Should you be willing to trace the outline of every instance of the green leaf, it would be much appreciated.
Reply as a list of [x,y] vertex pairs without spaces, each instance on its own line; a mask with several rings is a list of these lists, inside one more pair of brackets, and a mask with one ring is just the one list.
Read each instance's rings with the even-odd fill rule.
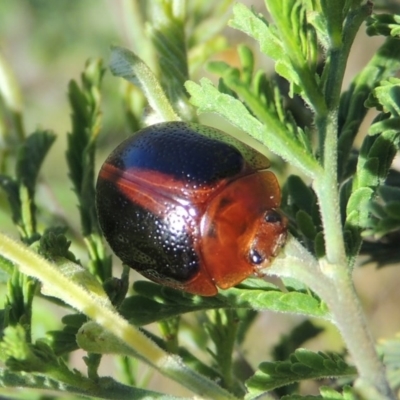
[[316,196],[310,186],[306,185],[304,181],[298,176],[294,175],[290,175],[287,179],[283,188],[283,193],[282,208],[285,213],[293,223],[294,227],[292,231],[296,236],[311,253],[315,254],[315,242],[318,232],[322,232],[322,224],[320,218],[320,212]]
[[345,0],[341,0],[334,2],[327,0],[321,0],[321,7],[327,23],[327,32],[330,39],[331,45],[333,48],[338,47],[342,44],[342,36],[343,24],[345,13],[344,6],[346,2]]
[[242,31],[259,42],[261,51],[270,57],[274,60],[278,60],[284,52],[282,44],[275,27],[270,25],[264,17],[260,14],[256,15],[256,13],[242,4],[238,3],[233,6],[233,19],[228,23],[231,27]]
[[76,81],[71,81],[68,90],[68,96],[72,112],[72,130],[68,135],[68,148],[66,154],[70,177],[73,184],[73,187],[78,199],[83,235],[88,236],[93,233],[98,232],[97,217],[93,205],[95,202],[95,190],[94,183],[95,177],[94,168],[95,144],[100,128],[101,117],[100,106],[100,87],[102,78],[104,71],[101,60],[90,60],[85,64],[85,69],[81,77],[81,83],[80,87]]
[[88,353],[88,355],[84,357],[83,358],[83,362],[84,361],[87,367],[87,374],[89,378],[95,381],[95,380],[99,379],[98,370],[102,358],[101,354]]
[[326,16],[322,12],[320,4],[316,3],[312,4],[310,1],[307,6],[309,14],[309,22],[314,28],[320,43],[323,48],[329,48],[331,44],[330,42],[330,38],[328,34],[327,21]]
[[396,38],[400,38],[400,15],[392,14],[387,14],[384,13],[380,14],[375,14],[370,17],[367,21],[367,29],[366,31],[368,35],[373,36],[379,35],[386,36],[390,36]]
[[233,364],[233,356],[236,340],[236,336],[240,321],[235,310],[228,310],[221,309],[210,311],[206,314],[207,320],[204,326],[213,344],[212,348],[208,349],[214,361],[222,379],[222,386],[237,394],[238,390],[243,397],[243,386],[237,383],[234,377],[232,368]]
[[90,258],[88,265],[89,270],[102,281],[111,276],[111,258],[107,255],[100,234],[95,205],[95,147],[100,128],[101,121],[100,100],[100,87],[105,70],[100,59],[88,60],[82,73],[80,86],[76,81],[70,81],[68,95],[72,112],[72,131],[67,135],[68,147],[66,155],[69,173],[78,202],[81,222],[81,227]]
[[323,353],[321,352],[316,353],[303,349],[298,349],[293,353],[288,361],[268,362],[261,363],[257,372],[246,383],[249,393],[254,397],[282,386],[308,379],[319,379],[331,377],[346,377],[356,375],[357,373],[355,368],[346,364],[342,358],[337,355]]
[[213,112],[220,115],[267,146],[270,150],[284,159],[311,177],[319,167],[313,155],[305,151],[301,143],[290,135],[284,125],[273,115],[260,106],[259,110],[263,115],[263,120],[269,122],[264,125],[250,114],[243,103],[231,96],[222,93],[217,90],[208,79],[203,78],[200,85],[190,81],[186,83],[186,87],[191,95],[191,102],[198,107],[198,112]]
[[387,118],[387,115],[385,115],[381,114],[380,116],[375,119],[374,123],[370,128],[368,132],[371,136],[372,136],[376,135],[385,131],[389,132],[393,134],[397,134],[400,121],[400,117],[395,117]]
[[46,230],[41,237],[40,240],[38,252],[42,255],[48,259],[52,260],[56,259],[60,257],[65,258],[73,262],[78,263],[78,261],[73,253],[69,249],[71,242],[65,237],[66,228],[60,227],[54,227],[46,229]]
[[229,24],[234,28],[241,30],[258,41],[261,51],[276,61],[275,70],[290,83],[291,87],[290,93],[300,93],[307,103],[319,108],[325,104],[316,82],[314,74],[317,61],[317,44],[315,31],[311,24],[307,23],[306,11],[299,2],[292,0],[277,6],[272,2],[266,2],[276,25],[269,24],[262,15],[257,15],[251,10],[240,4],[236,4],[233,8],[234,19]]
[[288,177],[286,184],[288,188],[288,193],[290,197],[291,203],[297,206],[296,212],[298,210],[302,210],[309,215],[313,216],[315,223],[319,223],[317,199],[315,194],[311,188],[307,185],[305,183],[300,177],[295,175],[292,175]]
[[180,120],[180,117],[176,114],[159,82],[156,77],[146,64],[135,54],[127,49],[113,45],[111,53],[110,70],[116,76],[121,77],[139,87],[145,95],[151,108],[158,114],[158,118],[162,121],[175,121]]
[[54,353],[58,356],[71,352],[79,348],[76,342],[76,335],[78,331],[83,324],[87,322],[87,317],[82,314],[69,314],[64,316],[61,321],[63,322],[64,326],[61,331],[50,331],[46,333],[46,338]]
[[257,310],[271,310],[279,312],[290,312],[329,319],[329,315],[325,307],[318,299],[307,293],[292,291],[288,288],[288,292],[284,293],[275,286],[257,279],[248,279],[237,287],[221,291],[216,297],[205,297],[195,296],[176,290],[158,285],[152,282],[142,281],[135,282],[134,287],[136,294],[125,299],[119,310],[122,315],[132,323],[136,325],[143,325],[189,312],[225,308],[241,308]]
[[[370,134],[364,140],[361,148],[351,194],[346,209],[347,218],[345,228],[352,231],[352,245],[350,249],[350,254],[356,254],[361,243],[361,235],[363,231],[371,226],[370,211],[369,204],[375,196],[377,188],[384,183],[399,145],[400,131],[396,122],[400,115],[400,109],[397,103],[400,98],[400,80],[396,78],[389,78],[374,89],[366,104],[377,108],[383,111],[375,120],[370,129]],[[391,230],[396,224],[386,220],[383,225],[384,230]]]
[[13,326],[21,324],[25,330],[26,337],[30,338],[32,311],[32,304],[37,285],[34,280],[18,271],[14,266],[7,283],[7,292],[4,305],[5,311],[4,326]]
[[22,372],[16,372],[0,368],[0,387],[13,390],[18,390],[23,386],[25,394],[29,395],[29,389],[34,389],[32,392],[32,399],[37,394],[38,390],[47,391],[53,394],[57,393],[62,397],[68,396],[69,397],[73,394],[86,397],[89,396],[96,398],[105,399],[117,398],[120,400],[142,400],[146,398],[150,399],[171,400],[190,400],[187,398],[170,396],[152,391],[129,386],[120,383],[109,377],[103,377],[94,382],[82,377],[80,379],[80,385],[74,385],[69,382],[63,382],[62,380],[39,374]]
[[[318,51],[317,36],[313,26],[308,19],[309,12],[307,12],[305,3],[297,0],[290,0],[283,3],[267,0],[266,4],[275,24],[285,52],[280,55],[279,60],[287,60],[287,62],[283,61],[287,70],[291,69],[294,73],[289,81],[292,85],[294,91],[302,96],[303,100],[307,103],[315,110],[321,112],[325,112],[325,100],[320,89],[319,80],[315,72],[317,67],[318,57]],[[297,79],[293,79],[296,75]]]
[[[378,137],[374,136],[375,140],[371,140],[365,139],[366,146],[362,145],[359,161],[360,168],[359,181],[357,182],[359,185],[376,187],[378,185],[383,183],[387,176],[398,146],[400,131],[387,130],[382,132]],[[365,171],[366,169],[370,169],[370,171]]]
[[296,213],[296,222],[298,227],[305,238],[312,240],[314,239],[317,233],[317,231],[313,221],[310,215],[302,210],[301,210]]
[[[339,130],[340,134],[338,147],[339,159],[338,163],[340,176],[345,178],[348,161],[352,145],[361,124],[368,110],[364,104],[368,97],[381,80],[383,80],[394,74],[400,68],[400,47],[396,39],[389,38],[385,42],[378,50],[364,68],[354,79],[350,86],[349,90],[342,95],[340,104],[339,117],[339,121],[340,125]],[[379,103],[375,100],[374,104],[380,107]]]
[[28,136],[19,149],[16,167],[16,175],[18,182],[27,187],[31,195],[33,195],[40,168],[47,153],[54,142],[56,137],[53,132],[38,130]]
[[284,127],[288,138],[297,142],[312,156],[312,147],[309,135],[304,132],[291,114],[289,106],[283,97],[285,94],[276,78],[268,78],[265,72],[261,70],[257,71],[253,77],[254,59],[253,54],[248,47],[242,46],[237,49],[242,65],[240,69],[229,66],[227,63],[219,61],[208,63],[208,69],[212,72],[222,76],[218,88],[220,92],[230,95],[235,98],[240,98],[251,113],[257,117],[260,122],[268,126],[273,122],[280,122],[282,127]]
[[4,331],[4,335],[0,344],[0,349],[1,359],[12,369],[10,370],[33,372],[31,371],[44,372],[52,368],[57,363],[51,349],[47,347],[44,343],[39,342],[35,345],[30,344],[27,340],[25,329],[20,325],[8,326]]
[[369,107],[375,107],[379,110],[385,113],[390,113],[392,117],[400,117],[400,79],[392,77],[385,80],[381,81],[380,85],[375,88],[367,100],[366,105]]
[[[370,213],[368,224],[368,230],[364,232],[364,236],[372,236],[376,239],[382,239],[388,246],[392,240],[391,237],[395,236],[396,232],[400,231],[400,188],[386,185],[378,187],[378,196],[368,205]],[[390,256],[392,252],[388,250],[386,259],[382,259],[388,264],[394,262]],[[373,260],[379,253],[369,255]],[[372,250],[372,246],[367,247]]]
[[346,225],[351,226],[357,228],[357,227],[364,228],[368,225],[368,218],[369,214],[368,205],[374,193],[372,189],[368,187],[364,187],[356,190],[352,194],[347,205],[347,214]]

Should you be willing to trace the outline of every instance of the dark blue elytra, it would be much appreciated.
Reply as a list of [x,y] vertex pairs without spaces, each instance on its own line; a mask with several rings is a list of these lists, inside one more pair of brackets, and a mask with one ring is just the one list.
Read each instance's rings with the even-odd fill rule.
[[108,162],[123,171],[133,167],[151,170],[173,176],[179,180],[183,180],[188,184],[211,184],[221,179],[234,176],[242,170],[244,163],[243,157],[239,150],[231,145],[215,139],[207,137],[195,131],[197,125],[183,122],[169,122],[153,125],[143,129],[129,138],[114,150],[108,158]]

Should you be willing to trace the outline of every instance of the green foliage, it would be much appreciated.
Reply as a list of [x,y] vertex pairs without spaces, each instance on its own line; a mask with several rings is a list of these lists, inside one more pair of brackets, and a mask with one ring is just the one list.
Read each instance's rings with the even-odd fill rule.
[[[263,273],[281,278],[275,284],[253,277],[212,297],[196,296],[139,279],[130,287],[128,266],[119,273],[112,270],[112,260],[99,229],[95,207],[96,152],[102,126],[102,113],[111,113],[103,104],[105,68],[101,59],[89,59],[78,81],[71,80],[67,88],[72,127],[67,135],[66,157],[69,178],[76,197],[81,226],[76,228],[67,214],[64,228],[37,196],[41,168],[56,136],[48,130],[39,129],[25,137],[19,90],[4,62],[0,61],[0,186],[5,198],[0,198],[0,209],[8,212],[25,247],[0,234],[0,284],[6,288],[0,316],[0,387],[48,390],[65,394],[107,399],[176,398],[140,388],[140,367],[132,368],[132,358],[186,387],[196,396],[215,399],[256,398],[273,396],[288,400],[306,399],[353,400],[395,399],[390,389],[400,389],[398,338],[385,342],[379,349],[388,370],[389,387],[370,337],[350,276],[360,252],[381,266],[399,261],[400,203],[400,175],[390,168],[399,149],[400,103],[400,79],[391,77],[400,70],[399,16],[388,12],[373,14],[372,2],[356,0],[265,0],[266,8],[259,11],[228,0],[218,2],[161,0],[150,2],[123,2],[134,50],[112,45],[110,67],[114,87],[122,76],[121,105],[126,111],[127,128],[137,129],[155,121],[198,121],[198,114],[215,113],[250,136],[272,153],[272,164],[282,181],[282,209],[289,222],[289,237],[285,249]],[[266,311],[302,315],[305,319],[271,346],[270,360],[266,355],[256,371],[247,353],[247,338],[253,335],[251,346],[257,347],[269,332],[251,332],[258,315]],[[375,54],[341,94],[346,65],[355,36],[366,21],[366,34],[387,37]],[[300,348],[322,331],[309,318],[323,319],[338,327],[349,355],[349,365],[338,353],[314,352]],[[33,303],[39,296],[44,303],[64,308],[68,314],[36,341]],[[103,354],[121,356],[127,384],[99,375]],[[250,38],[233,49],[234,61],[219,52],[228,49],[228,38],[220,33],[226,24]],[[319,396],[300,395],[303,380],[322,380],[333,387],[321,386]],[[69,362],[70,353],[79,349],[87,353],[82,357],[87,370],[80,374]],[[365,135],[356,141],[369,108],[379,112]],[[54,10],[43,1],[30,1],[30,8],[47,17]],[[274,63],[275,74],[269,74],[262,62],[266,57]],[[198,79],[199,67],[205,65],[211,76]],[[147,325],[156,322],[159,332]],[[241,152],[245,147],[232,139]]]
[[322,225],[316,196],[310,187],[306,185],[304,181],[297,175],[292,175],[287,178],[283,191],[284,196],[283,203],[285,204],[284,209],[285,213],[290,217],[291,227],[291,232],[299,238],[309,251],[320,256],[322,255],[317,248],[318,243],[317,238],[318,233],[322,233]]
[[87,321],[87,317],[82,314],[70,314],[63,317],[60,321],[65,325],[61,331],[51,331],[47,332],[47,339],[51,347],[56,355],[58,356],[69,353],[79,348],[76,342],[76,335],[80,327]]
[[[258,103],[254,104],[260,106],[255,110],[261,118],[261,121],[252,116],[243,103],[234,97],[218,91],[208,79],[204,78],[200,81],[200,85],[190,81],[186,83],[186,88],[191,94],[191,102],[198,107],[198,112],[214,112],[222,116],[238,127],[264,143],[268,143],[268,148],[273,152],[279,155],[287,161],[291,161],[299,170],[311,176],[318,167],[316,161],[312,155],[302,147],[301,140],[286,129],[285,125],[280,122],[277,117],[266,112],[264,108]],[[294,156],[300,151],[304,157],[300,160]],[[248,91],[243,83],[242,87],[247,93]],[[264,119],[266,124],[261,123]]]
[[8,175],[0,175],[0,186],[7,195],[12,214],[13,221],[20,231],[21,236],[28,242],[32,241],[36,239],[37,219],[35,197],[35,189],[40,168],[45,157],[55,139],[54,134],[48,131],[38,130],[25,139],[18,148],[17,158],[15,166],[15,178]]
[[[314,77],[317,61],[317,40],[315,31],[311,25],[306,22],[306,9],[301,2],[293,1],[288,1],[281,7],[272,1],[266,4],[277,25],[269,24],[262,15],[257,15],[243,5],[237,4],[234,8],[234,19],[230,22],[231,26],[244,32],[258,41],[262,52],[276,61],[275,68],[278,74],[284,77],[291,85],[290,93],[295,93],[303,95],[307,102],[311,105],[310,97],[318,98],[320,94],[311,87]],[[304,87],[304,82],[307,82],[307,87]]]
[[284,293],[274,285],[256,280],[249,279],[239,286],[222,291],[215,297],[205,297],[195,296],[149,282],[139,281],[134,284],[135,294],[125,299],[119,310],[126,318],[136,325],[143,325],[163,319],[177,316],[188,312],[226,308],[262,310],[270,310],[282,312],[294,312],[329,319],[329,315],[323,303],[311,294],[296,290],[287,287],[288,292]]
[[40,168],[45,157],[55,139],[54,134],[48,131],[37,131],[27,137],[27,138],[19,149],[16,166],[16,177],[19,183],[24,186],[27,187],[30,195],[32,198],[35,189],[36,183]]
[[247,381],[246,385],[252,398],[270,390],[305,379],[320,379],[335,376],[339,376],[344,377],[356,374],[356,370],[352,367],[346,364],[342,358],[335,354],[325,354],[321,352],[316,353],[302,349],[298,349],[290,357],[288,361],[268,362],[261,363],[254,376]]
[[81,76],[82,85],[81,89],[75,81],[71,81],[69,85],[68,96],[72,111],[72,131],[68,135],[68,147],[66,155],[69,168],[69,173],[75,192],[78,197],[83,235],[87,236],[94,232],[98,232],[97,219],[93,207],[95,195],[94,184],[94,161],[95,141],[100,129],[100,93],[99,88],[104,71],[100,60],[92,60],[87,63],[84,73]]
[[347,212],[346,226],[352,233],[352,244],[350,241],[350,254],[354,255],[357,254],[361,241],[360,232],[364,231],[371,225],[370,220],[370,206],[371,202],[376,195],[377,190],[384,182],[387,176],[392,162],[397,150],[399,143],[399,132],[396,128],[396,124],[399,120],[399,110],[396,102],[400,88],[398,79],[392,78],[383,82],[374,89],[368,98],[367,105],[374,106],[382,112],[370,127],[369,134],[365,139],[360,150],[356,172],[353,180],[352,191],[347,204]]
[[[399,219],[400,211],[400,188],[393,186],[386,185],[379,187],[377,198],[369,204],[370,213],[369,217],[368,230],[364,232],[364,236],[372,236],[376,239],[388,238],[392,235],[396,235],[400,230],[400,223]],[[386,260],[389,264],[391,261],[390,257],[386,257]]]
[[383,80],[394,74],[399,68],[400,51],[397,40],[389,38],[385,42],[378,50],[361,72],[354,78],[348,90],[341,97],[339,112],[340,135],[338,145],[338,162],[339,178],[343,180],[351,176],[355,173],[355,163],[348,158],[351,154],[352,144],[363,120],[368,110],[364,105],[372,90]]
[[55,260],[62,257],[78,264],[78,260],[76,260],[75,255],[69,250],[71,243],[65,235],[67,229],[63,227],[51,227],[46,230],[41,237],[39,243],[39,248],[38,252],[48,259]]
[[61,366],[49,347],[44,342],[38,342],[34,345],[26,341],[25,329],[20,325],[6,328],[4,332],[4,336],[0,345],[2,360],[5,361],[12,371],[41,372],[48,372],[61,367]]
[[254,56],[249,47],[243,45],[238,47],[238,52],[241,62],[241,69],[235,68],[223,62],[212,62],[208,64],[208,69],[212,72],[221,76],[218,89],[222,88],[222,92],[236,98],[241,97],[248,108],[260,121],[264,121],[267,126],[270,122],[271,114],[274,118],[276,123],[280,122],[289,132],[293,138],[299,140],[303,146],[311,152],[311,145],[308,131],[304,132],[296,123],[290,112],[286,112],[283,102],[282,91],[279,87],[278,81],[267,78],[266,74],[263,70],[254,71]]
[[[2,360],[5,361],[10,372],[0,371],[0,382],[6,383],[6,386],[18,386],[17,381],[20,385],[24,381],[24,377],[29,377],[29,373],[21,375],[17,372],[34,373],[39,373],[38,375],[34,374],[30,379],[30,383],[26,382],[23,386],[32,387],[59,389],[57,382],[58,380],[72,386],[68,389],[72,392],[85,395],[88,392],[96,394],[101,398],[108,398],[114,391],[119,394],[119,398],[134,399],[139,398],[144,395],[151,396],[155,398],[160,396],[153,392],[126,387],[114,381],[110,378],[105,378],[92,380],[84,377],[81,373],[75,370],[70,371],[62,359],[55,356],[51,348],[42,341],[38,341],[34,344],[31,344],[26,341],[24,329],[18,325],[14,327],[9,327],[5,330],[3,339],[0,345],[0,352]],[[43,376],[48,377],[43,380]]]
[[158,118],[169,120],[179,120],[179,119],[172,107],[164,92],[162,87],[157,78],[145,63],[137,55],[126,49],[114,46],[112,50],[110,69],[113,74],[123,78],[139,87],[147,97],[149,104],[155,112],[159,114]]
[[36,285],[34,281],[25,275],[20,273],[18,270],[14,269],[7,283],[7,292],[5,300],[3,319],[2,323],[3,327],[2,332],[9,326],[14,326],[20,323],[24,328],[27,339],[30,340],[31,332],[32,303],[36,287]]
[[241,397],[244,395],[244,391],[240,381],[236,380],[232,366],[233,366],[233,353],[235,346],[237,332],[240,321],[235,310],[224,310],[220,309],[218,310],[207,312],[207,321],[204,326],[206,331],[214,347],[208,349],[217,370],[220,374],[222,382],[221,381],[222,386],[228,389],[236,395]]
[[82,235],[84,236],[90,257],[89,268],[93,274],[103,281],[111,277],[111,258],[105,254],[104,246],[100,238],[95,205],[95,146],[101,123],[100,98],[100,85],[105,71],[101,60],[92,59],[88,61],[81,76],[81,88],[75,81],[71,81],[69,85],[68,97],[72,111],[72,131],[67,135],[68,143],[66,157],[69,169],[69,174],[78,201],[81,220]]
[[389,36],[398,38],[400,35],[400,15],[390,14],[380,14],[371,16],[367,21],[367,33],[372,36],[377,35]]

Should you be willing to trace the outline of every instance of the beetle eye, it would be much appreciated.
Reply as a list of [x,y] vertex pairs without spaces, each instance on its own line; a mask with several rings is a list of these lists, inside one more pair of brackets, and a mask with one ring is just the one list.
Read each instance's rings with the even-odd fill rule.
[[264,217],[265,222],[270,223],[281,223],[282,221],[282,215],[278,212],[276,210],[272,209],[272,210],[267,211]]
[[257,250],[253,249],[251,249],[249,255],[250,259],[253,264],[257,265],[261,264],[264,260],[264,259]]

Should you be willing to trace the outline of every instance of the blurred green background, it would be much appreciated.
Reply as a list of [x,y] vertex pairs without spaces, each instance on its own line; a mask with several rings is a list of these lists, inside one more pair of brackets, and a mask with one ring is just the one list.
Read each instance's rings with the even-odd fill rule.
[[[110,45],[114,43],[130,46],[127,39],[129,29],[124,18],[124,1],[98,0],[71,1],[67,0],[50,1],[46,0],[20,0],[4,1],[0,2],[0,49],[1,55],[12,71],[20,88],[22,96],[24,126],[27,135],[37,128],[49,129],[57,133],[57,139],[44,164],[37,195],[46,198],[49,211],[68,215],[68,219],[78,222],[76,203],[70,184],[66,177],[66,163],[65,159],[66,135],[70,128],[70,114],[67,96],[68,83],[72,79],[79,81],[81,72],[87,59],[91,57],[102,58],[107,65]],[[120,82],[107,72],[104,79],[103,90],[103,123],[102,138],[116,143],[127,135],[124,118],[124,111],[119,94]],[[0,225],[4,231],[14,231],[6,208],[0,207]]]

